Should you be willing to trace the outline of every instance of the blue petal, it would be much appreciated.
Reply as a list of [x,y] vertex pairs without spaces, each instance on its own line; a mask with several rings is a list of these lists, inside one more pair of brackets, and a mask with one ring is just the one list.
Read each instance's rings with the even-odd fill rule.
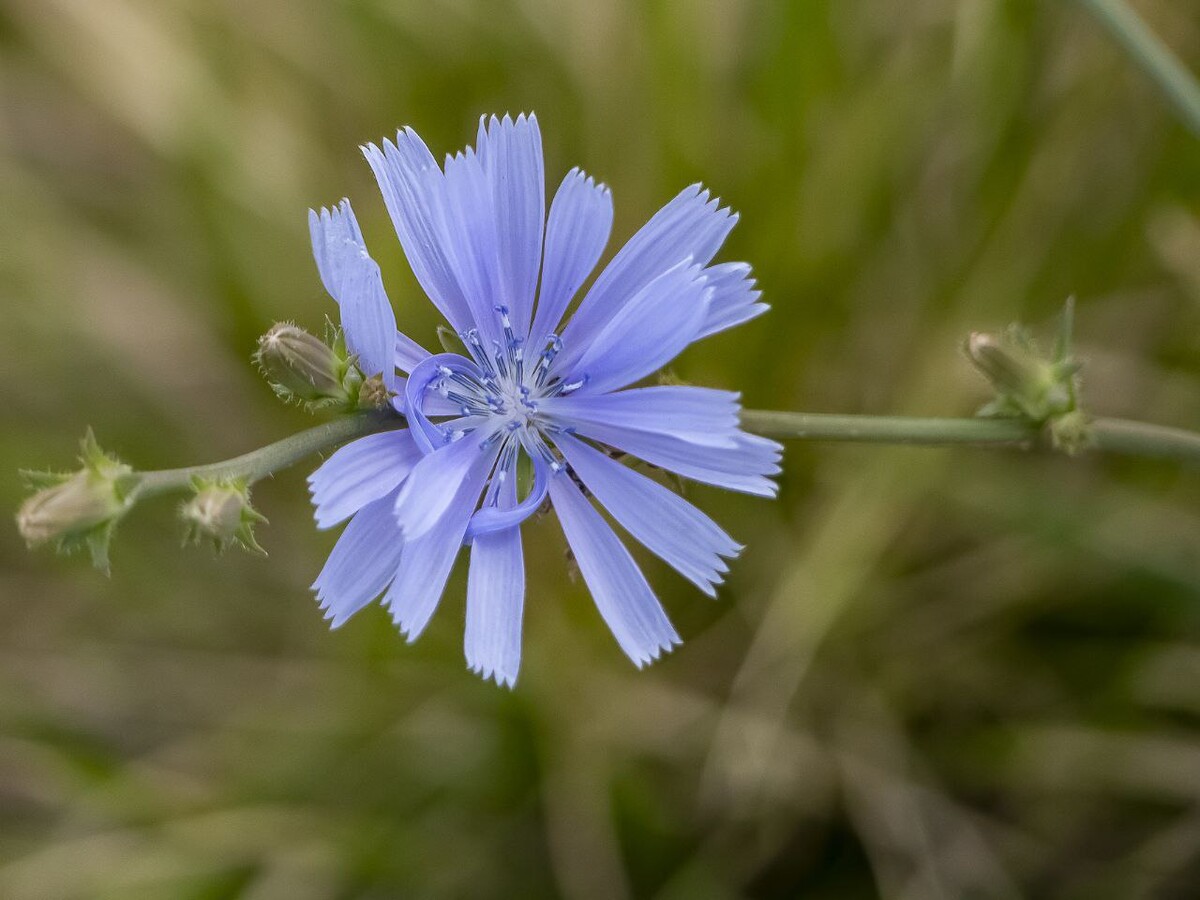
[[308,481],[315,508],[315,519],[319,528],[329,528],[348,517],[359,509],[393,491],[406,477],[422,456],[407,428],[365,436],[342,447],[309,476]]
[[[420,537],[405,541],[405,549],[396,577],[383,601],[391,610],[394,621],[411,643],[423,631],[435,611],[464,537],[470,518],[476,507],[488,473],[488,466],[470,466],[460,484],[456,486],[442,515]],[[409,479],[410,484],[416,480],[416,472]]]
[[599,276],[581,303],[564,333],[566,362],[573,360],[594,333],[647,284],[674,266],[687,259],[704,267],[709,263],[736,222],[737,217],[728,210],[719,208],[719,203],[697,184],[684,190],[652,217],[617,254]]
[[694,386],[663,385],[639,388],[604,394],[576,394],[539,400],[539,411],[558,424],[569,426],[584,421],[673,435],[690,441],[718,446],[733,446],[739,426],[739,395],[731,392]]
[[444,226],[448,239],[445,244],[446,255],[462,289],[473,320],[487,346],[489,342],[503,339],[495,307],[503,304],[504,294],[501,287],[500,252],[500,232],[506,224],[498,221],[490,184],[478,157],[469,146],[464,152],[446,158],[444,183],[446,194]]
[[742,432],[736,435],[733,447],[702,445],[668,435],[582,421],[577,428],[578,434],[616,448],[655,465],[694,480],[741,492],[770,497],[776,496],[779,487],[767,477],[778,473],[782,447],[776,442]]
[[308,219],[313,254],[321,280],[328,294],[337,301],[349,265],[356,265],[360,250],[364,244],[362,236],[348,199],[343,199],[335,209],[309,210]]
[[533,326],[530,331],[531,343],[538,345],[557,329],[568,305],[596,265],[608,240],[613,220],[613,204],[610,190],[575,167],[564,178],[552,202],[547,225],[541,288]]
[[721,557],[734,557],[742,549],[712,519],[672,491],[582,442],[564,434],[557,437],[556,444],[568,463],[601,505],[636,539],[710,596],[715,596],[714,584],[722,582],[721,573],[728,570]]
[[499,442],[493,442],[485,449],[480,446],[487,436],[474,432],[427,455],[415,466],[401,488],[395,503],[395,514],[407,541],[413,541],[429,531],[444,517],[454,501],[461,485],[471,483],[486,476],[499,451]]
[[353,517],[335,545],[325,565],[313,585],[320,605],[335,628],[385,590],[395,575],[401,560],[403,541],[392,514],[394,498],[389,495],[368,504]]
[[672,360],[693,341],[705,316],[710,292],[698,265],[680,264],[648,283],[627,303],[621,306],[595,334],[588,336],[588,345],[573,363],[555,364],[553,372],[569,372],[572,379],[588,376],[583,392],[593,394],[623,387],[654,372]]
[[398,132],[395,144],[385,139],[381,148],[372,144],[361,148],[375,175],[405,254],[416,278],[433,303],[458,332],[471,327],[472,319],[467,301],[447,255],[449,242],[443,224],[446,213],[446,191],[443,174],[425,144],[411,127]]
[[[471,547],[467,593],[464,647],[467,662],[472,671],[510,687],[515,684],[520,666],[522,622],[525,591],[525,579],[520,528],[511,528],[476,536]],[[499,497],[502,509],[516,506],[515,464],[510,469]]]
[[340,305],[342,323],[348,349],[358,356],[359,367],[368,376],[382,374],[385,382],[392,389],[395,385],[395,316],[383,286],[379,268],[368,253],[349,201],[344,199],[335,210],[309,211],[309,223],[314,255],[325,288]]
[[461,416],[461,405],[451,403],[437,392],[428,390],[429,386],[443,377],[442,370],[446,369],[478,379],[482,375],[474,362],[456,354],[443,353],[429,356],[416,366],[405,383],[403,396],[395,398],[393,402],[399,412],[407,418],[418,446],[426,453],[431,453],[443,445],[446,433],[431,423],[428,416],[435,415]]
[[[534,481],[526,498],[518,503],[514,500],[511,504],[488,505],[489,501],[486,497],[483,507],[473,516],[467,532],[467,541],[477,536],[511,529],[518,526],[540,509],[545,499],[553,472],[550,465],[539,457],[532,460],[534,470]],[[506,480],[515,480],[515,470],[506,474]]]
[[535,116],[521,114],[514,122],[507,114],[502,121],[493,116],[488,122],[481,118],[477,152],[492,190],[494,213],[497,219],[503,302],[508,306],[517,334],[524,337],[529,331],[542,254],[543,227],[545,220],[545,184],[540,130]]
[[410,372],[422,361],[432,354],[429,351],[399,331],[396,334],[395,356],[397,365],[403,372]]
[[724,263],[708,267],[705,272],[713,291],[706,318],[697,338],[701,338],[746,322],[766,312],[770,308],[767,304],[758,302],[762,293],[755,289],[755,281],[750,277],[751,267],[744,263]]
[[560,475],[552,480],[550,490],[552,501],[569,544],[599,611],[625,653],[641,668],[681,642],[660,604],[628,551],[570,478]]

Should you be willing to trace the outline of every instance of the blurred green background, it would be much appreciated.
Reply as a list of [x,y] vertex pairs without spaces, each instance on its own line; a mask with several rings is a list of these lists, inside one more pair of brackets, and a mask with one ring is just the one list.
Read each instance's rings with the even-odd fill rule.
[[[26,552],[12,524],[0,530],[0,898],[372,898],[417,897],[1192,898],[1200,895],[1200,477],[1176,464],[793,443],[776,503],[693,487],[688,493],[748,546],[716,603],[641,555],[686,644],[640,674],[624,659],[564,561],[564,543],[552,518],[526,531],[530,578],[522,678],[511,694],[468,674],[461,655],[464,575],[458,572],[427,635],[409,647],[375,606],[331,634],[307,589],[336,536],[314,530],[300,466],[257,489],[268,560],[180,547],[172,502],[148,504],[121,526],[108,579],[80,560]],[[1200,145],[1082,7],[1059,0],[703,0],[464,0],[235,3],[231,0],[0,0],[0,507],[18,506],[17,467],[68,467],[85,426],[135,467],[160,468],[225,458],[307,426],[311,419],[279,404],[248,362],[255,337],[281,318],[318,330],[331,309],[310,257],[304,210],[351,196],[406,331],[432,346],[435,316],[410,275],[358,146],[411,122],[440,153],[472,141],[480,112],[538,112],[552,187],[576,163],[614,188],[614,247],[686,183],[702,179],[743,215],[722,259],[751,261],[773,312],[689,351],[673,368],[687,380],[740,390],[753,408],[969,415],[987,396],[959,349],[964,334],[1021,319],[1044,328],[1074,292],[1087,400],[1094,412],[1200,427]],[[1193,70],[1200,68],[1200,2],[1148,0],[1135,4]]]

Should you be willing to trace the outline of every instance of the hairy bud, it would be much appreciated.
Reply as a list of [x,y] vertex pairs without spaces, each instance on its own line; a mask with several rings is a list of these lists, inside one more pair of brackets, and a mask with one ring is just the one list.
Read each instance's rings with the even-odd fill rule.
[[132,489],[135,481],[131,468],[100,449],[90,430],[82,442],[81,469],[69,474],[25,472],[24,476],[29,485],[39,489],[21,505],[16,518],[19,531],[30,547],[52,542],[62,551],[68,552],[87,545],[95,563],[99,568],[108,568],[107,550],[114,525],[133,503]]
[[288,323],[278,323],[259,339],[255,360],[266,378],[280,398],[313,406],[342,404],[352,406],[357,404],[361,376],[347,355],[299,327]]
[[193,483],[194,495],[180,507],[180,514],[187,528],[185,540],[198,543],[209,539],[220,551],[236,543],[249,551],[266,555],[253,536],[253,525],[267,520],[251,506],[248,486],[241,482],[209,482],[198,480]]
[[965,349],[970,360],[992,385],[996,392],[996,399],[983,410],[983,414],[1021,416],[1041,425],[1076,410],[1079,365],[1070,354],[1070,334],[1072,305],[1069,301],[1064,313],[1062,330],[1053,352],[1049,354],[1040,351],[1032,337],[1020,326],[1013,326],[1001,337],[975,332],[968,337]]
[[1078,407],[1080,363],[1072,355],[1072,339],[1074,302],[1069,298],[1063,312],[1058,336],[1052,351],[1048,353],[1040,350],[1033,338],[1021,327],[1014,325],[1001,337],[978,333],[971,334],[966,343],[965,352],[975,366],[991,383],[996,393],[995,398],[980,411],[981,415],[1019,417],[1044,428],[1054,449],[1073,455],[1093,445],[1091,419]]

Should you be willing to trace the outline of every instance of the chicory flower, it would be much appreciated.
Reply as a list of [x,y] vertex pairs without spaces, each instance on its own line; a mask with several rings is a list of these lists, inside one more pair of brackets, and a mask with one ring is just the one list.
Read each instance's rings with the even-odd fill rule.
[[541,136],[533,115],[480,120],[477,146],[446,158],[442,168],[412,128],[364,149],[416,279],[462,342],[463,352],[432,354],[396,329],[394,314],[348,201],[309,215],[314,253],[324,285],[340,306],[346,342],[364,376],[381,378],[409,427],[363,437],[338,450],[309,478],[319,528],[350,520],[313,587],[335,628],[378,596],[410,642],[421,634],[435,611],[460,547],[470,545],[465,650],[471,670],[511,687],[519,671],[525,579],[520,525],[550,501],[595,604],[623,650],[640,668],[681,641],[628,549],[591,502],[596,500],[626,532],[711,596],[740,547],[711,518],[662,484],[613,458],[610,449],[693,480],[751,494],[774,496],[780,446],[740,430],[738,394],[695,386],[665,385],[630,387],[661,369],[693,342],[765,312],[746,264],[711,262],[738,218],[697,184],[682,191],[637,232],[597,277],[565,322],[566,311],[604,252],[614,215],[610,191],[576,168],[565,175],[546,213]]

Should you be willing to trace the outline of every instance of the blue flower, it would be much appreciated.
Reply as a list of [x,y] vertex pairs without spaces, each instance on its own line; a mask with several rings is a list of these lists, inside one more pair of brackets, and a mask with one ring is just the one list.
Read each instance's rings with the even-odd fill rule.
[[709,517],[666,487],[613,458],[612,449],[690,479],[752,494],[774,496],[780,445],[739,430],[739,395],[695,386],[630,386],[664,367],[692,342],[764,313],[747,264],[711,262],[738,218],[697,184],[682,191],[637,232],[595,279],[565,324],[563,315],[602,255],[614,217],[610,191],[576,168],[566,174],[546,213],[541,137],[535,116],[480,120],[477,146],[447,157],[442,169],[413,129],[405,128],[391,141],[363,147],[413,272],[423,289],[463,342],[464,353],[430,353],[401,333],[348,201],[309,215],[314,253],[324,285],[339,305],[348,346],[368,377],[381,374],[409,428],[366,436],[338,450],[309,478],[319,528],[350,520],[313,587],[334,628],[378,596],[410,642],[419,636],[433,615],[460,547],[470,545],[464,653],[472,670],[511,687],[519,671],[525,581],[520,524],[550,501],[595,604],[625,653],[641,668],[681,641],[632,556],[589,499],[596,499],[625,531],[711,596],[740,547]]

